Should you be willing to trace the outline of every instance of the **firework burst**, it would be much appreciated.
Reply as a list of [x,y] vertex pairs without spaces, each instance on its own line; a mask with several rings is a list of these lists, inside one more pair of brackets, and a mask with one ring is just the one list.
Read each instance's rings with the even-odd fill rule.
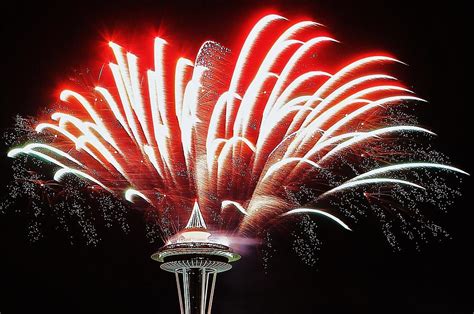
[[428,154],[415,145],[421,137],[432,137],[435,133],[411,123],[412,119],[401,113],[397,108],[423,101],[383,70],[389,63],[402,63],[390,56],[380,54],[362,57],[331,71],[321,63],[320,56],[328,46],[338,41],[322,33],[320,24],[310,21],[292,22],[278,15],[266,15],[255,24],[237,54],[212,41],[205,42],[194,59],[176,57],[171,44],[159,37],[154,40],[154,68],[145,72],[137,57],[114,42],[108,43],[116,59],[109,66],[111,87],[97,86],[92,90],[81,91],[63,90],[60,96],[61,104],[51,115],[35,125],[36,132],[45,134],[46,142],[32,142],[9,151],[8,156],[28,155],[55,165],[54,181],[60,181],[71,174],[87,181],[92,188],[106,191],[152,210],[163,227],[179,230],[186,221],[193,204],[197,202],[211,229],[247,235],[255,234],[272,224],[300,214],[314,214],[323,219],[328,218],[345,229],[351,228],[345,218],[354,218],[357,210],[355,201],[347,206],[347,199],[361,198],[365,205],[377,210],[411,195],[427,195],[438,187],[432,180],[440,171],[465,174],[462,170],[439,162],[440,158]]

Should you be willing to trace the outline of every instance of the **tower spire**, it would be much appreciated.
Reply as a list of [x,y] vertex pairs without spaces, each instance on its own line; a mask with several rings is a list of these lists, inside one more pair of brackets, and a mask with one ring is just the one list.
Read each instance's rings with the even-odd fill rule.
[[207,229],[204,219],[201,212],[198,204],[196,200],[190,217],[185,229]]

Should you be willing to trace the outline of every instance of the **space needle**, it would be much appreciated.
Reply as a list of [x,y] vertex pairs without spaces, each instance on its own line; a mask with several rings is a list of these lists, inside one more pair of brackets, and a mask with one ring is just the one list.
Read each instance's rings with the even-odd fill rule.
[[211,312],[215,289],[217,274],[223,272],[230,270],[232,267],[230,263],[240,259],[240,255],[234,252],[226,245],[213,241],[213,234],[208,230],[198,204],[196,201],[186,227],[156,253],[151,256],[154,260],[163,263],[159,266],[164,270],[175,274],[178,293],[179,303],[181,314],[210,314]]

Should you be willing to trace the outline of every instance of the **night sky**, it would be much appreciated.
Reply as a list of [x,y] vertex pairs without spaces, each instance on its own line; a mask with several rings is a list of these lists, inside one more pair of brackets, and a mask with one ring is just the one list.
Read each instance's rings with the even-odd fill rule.
[[[13,126],[15,114],[35,115],[48,104],[57,101],[58,90],[74,69],[106,62],[103,52],[109,36],[140,39],[152,29],[159,29],[176,41],[190,42],[189,55],[209,38],[231,47],[240,25],[262,12],[273,11],[290,18],[305,16],[327,25],[331,34],[341,41],[345,52],[389,51],[409,65],[398,76],[430,103],[416,110],[421,123],[438,134],[434,147],[449,155],[454,165],[472,174],[472,158],[466,146],[472,144],[472,103],[468,81],[472,50],[466,46],[472,35],[467,31],[472,18],[466,5],[449,1],[444,3],[403,1],[289,1],[285,2],[263,1],[122,1],[93,3],[60,1],[29,4],[20,0],[2,7],[1,35],[2,45],[1,132]],[[316,267],[305,266],[289,248],[286,235],[277,235],[277,249],[269,268],[264,270],[261,254],[255,249],[234,265],[234,270],[219,276],[213,313],[270,313],[472,313],[474,309],[472,282],[472,206],[468,200],[472,189],[472,180],[467,178],[462,186],[463,196],[456,199],[447,214],[434,213],[436,220],[450,232],[452,239],[428,244],[419,252],[409,245],[400,252],[392,251],[378,225],[360,224],[351,234],[324,222],[318,229],[324,241]],[[100,243],[94,247],[78,241],[72,246],[62,232],[56,231],[54,223],[43,225],[44,237],[34,244],[29,240],[25,217],[21,213],[8,212],[0,215],[0,313],[179,313],[174,277],[149,258],[161,245],[147,243],[142,215],[138,212],[129,213],[131,231],[127,235],[117,228],[100,230]],[[12,180],[11,161],[6,155],[7,147],[2,144],[0,152],[2,194],[6,193],[5,186]]]

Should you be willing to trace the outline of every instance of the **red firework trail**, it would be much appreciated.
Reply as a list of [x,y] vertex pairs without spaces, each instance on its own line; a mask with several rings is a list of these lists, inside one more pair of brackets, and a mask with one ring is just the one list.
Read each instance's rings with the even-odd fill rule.
[[[137,57],[111,41],[109,45],[117,59],[108,66],[114,82],[110,88],[98,86],[82,95],[71,90],[64,90],[60,97],[64,107],[36,126],[36,132],[47,132],[55,135],[50,143],[33,143],[9,151],[10,158],[25,153],[59,166],[53,177],[57,181],[69,174],[84,178],[97,187],[136,203],[145,202],[159,214],[184,222],[189,214],[187,210],[197,201],[211,228],[248,233],[257,232],[275,218],[301,213],[312,213],[327,217],[348,230],[347,225],[335,215],[335,210],[327,207],[327,199],[350,190],[397,185],[415,190],[426,188],[420,183],[392,177],[397,172],[427,168],[466,173],[456,168],[433,162],[407,162],[388,164],[386,153],[400,153],[398,148],[388,151],[381,143],[407,133],[434,134],[422,127],[387,122],[390,108],[406,102],[423,101],[380,69],[387,64],[400,62],[386,55],[367,56],[349,63],[332,72],[322,71],[319,57],[326,47],[337,41],[322,34],[318,23],[307,21],[294,23],[278,15],[267,15],[258,21],[248,35],[237,55],[215,42],[205,42],[192,60],[176,56],[171,44],[160,38],[154,40],[154,69],[143,72]],[[308,184],[315,187],[309,198],[289,197]],[[353,169],[352,173],[338,171],[347,164]],[[363,168],[363,160],[373,161],[370,168]]]

